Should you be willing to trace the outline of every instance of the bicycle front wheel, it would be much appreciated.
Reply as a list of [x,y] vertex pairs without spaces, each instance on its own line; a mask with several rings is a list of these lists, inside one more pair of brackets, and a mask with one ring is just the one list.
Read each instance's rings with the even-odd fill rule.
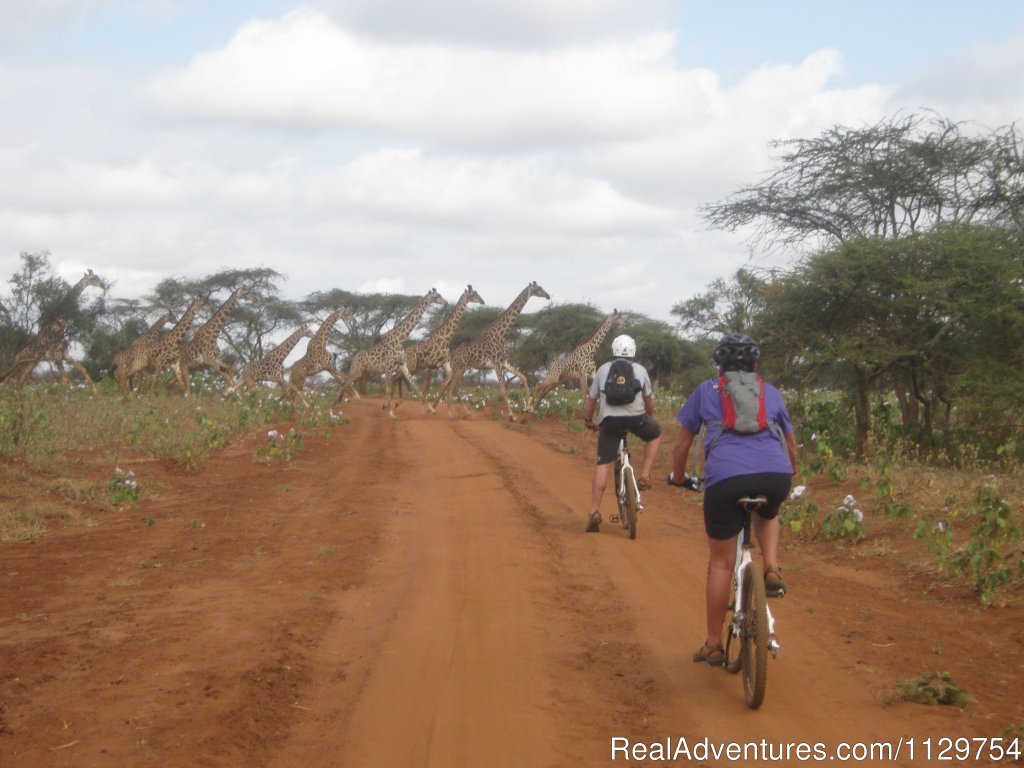
[[742,661],[745,699],[748,706],[754,709],[759,708],[763,702],[766,690],[769,635],[767,615],[767,605],[763,572],[752,562],[747,566],[744,581],[745,626],[742,635]]
[[637,488],[633,471],[630,466],[625,479],[626,491],[626,497],[624,507],[624,512],[625,518],[623,522],[628,531],[630,540],[636,538],[639,509],[639,501]]

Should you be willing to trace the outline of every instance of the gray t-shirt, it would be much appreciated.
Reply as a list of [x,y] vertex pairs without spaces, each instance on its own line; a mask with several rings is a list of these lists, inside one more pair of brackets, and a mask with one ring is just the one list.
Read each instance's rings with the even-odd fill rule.
[[644,366],[634,361],[632,363],[634,374],[642,385],[642,390],[631,404],[617,406],[608,404],[604,396],[603,388],[613,361],[608,361],[599,367],[590,385],[589,396],[600,402],[600,413],[598,423],[608,416],[636,416],[645,414],[645,408],[643,396],[652,394],[652,384],[649,374]]

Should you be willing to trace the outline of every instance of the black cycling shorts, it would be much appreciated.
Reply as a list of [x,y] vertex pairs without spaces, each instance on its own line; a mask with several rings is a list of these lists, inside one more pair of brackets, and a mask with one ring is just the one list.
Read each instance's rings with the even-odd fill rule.
[[617,455],[619,442],[625,436],[627,432],[635,435],[645,443],[655,439],[661,435],[661,427],[657,421],[646,414],[636,416],[608,416],[601,420],[599,432],[597,464],[606,464],[614,461]]
[[778,516],[780,504],[788,498],[792,482],[792,474],[772,472],[743,475],[728,478],[704,489],[703,507],[706,533],[710,539],[727,540],[738,535],[743,527],[744,514],[737,504],[738,499],[747,496],[765,495],[768,500],[767,506],[756,513],[765,519],[770,520]]

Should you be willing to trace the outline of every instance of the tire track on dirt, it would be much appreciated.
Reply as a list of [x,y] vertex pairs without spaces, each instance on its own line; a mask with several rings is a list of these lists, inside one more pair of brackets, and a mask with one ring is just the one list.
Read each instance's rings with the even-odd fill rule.
[[393,508],[377,510],[388,518],[380,550],[363,586],[335,596],[336,625],[325,637],[313,666],[325,671],[342,659],[348,659],[346,680],[338,681],[323,672],[304,693],[300,704],[312,714],[275,759],[273,765],[329,765],[340,759],[345,765],[532,766],[586,765],[608,758],[604,717],[643,719],[643,682],[634,675],[635,646],[620,639],[630,636],[627,614],[615,606],[607,576],[601,582],[567,556],[540,507],[545,502],[524,485],[521,464],[546,460],[549,449],[524,444],[525,455],[511,459],[487,453],[487,441],[504,439],[504,426],[490,422],[479,425],[483,438],[456,421],[409,418],[381,426],[391,442],[396,495]]

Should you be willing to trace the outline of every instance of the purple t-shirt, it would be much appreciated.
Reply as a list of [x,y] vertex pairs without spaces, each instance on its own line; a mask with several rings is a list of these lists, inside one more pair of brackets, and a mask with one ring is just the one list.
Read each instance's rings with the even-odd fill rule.
[[[718,378],[702,381],[677,413],[676,420],[696,435],[703,424],[707,425],[704,447],[706,459],[704,473],[705,485],[710,486],[722,480],[735,476],[768,472],[792,473],[793,469],[787,449],[774,429],[767,429],[755,434],[740,434],[727,429],[715,440],[720,430],[723,413],[718,386]],[[765,412],[770,425],[774,420],[783,435],[792,433],[793,426],[781,393],[773,385],[765,383]]]

